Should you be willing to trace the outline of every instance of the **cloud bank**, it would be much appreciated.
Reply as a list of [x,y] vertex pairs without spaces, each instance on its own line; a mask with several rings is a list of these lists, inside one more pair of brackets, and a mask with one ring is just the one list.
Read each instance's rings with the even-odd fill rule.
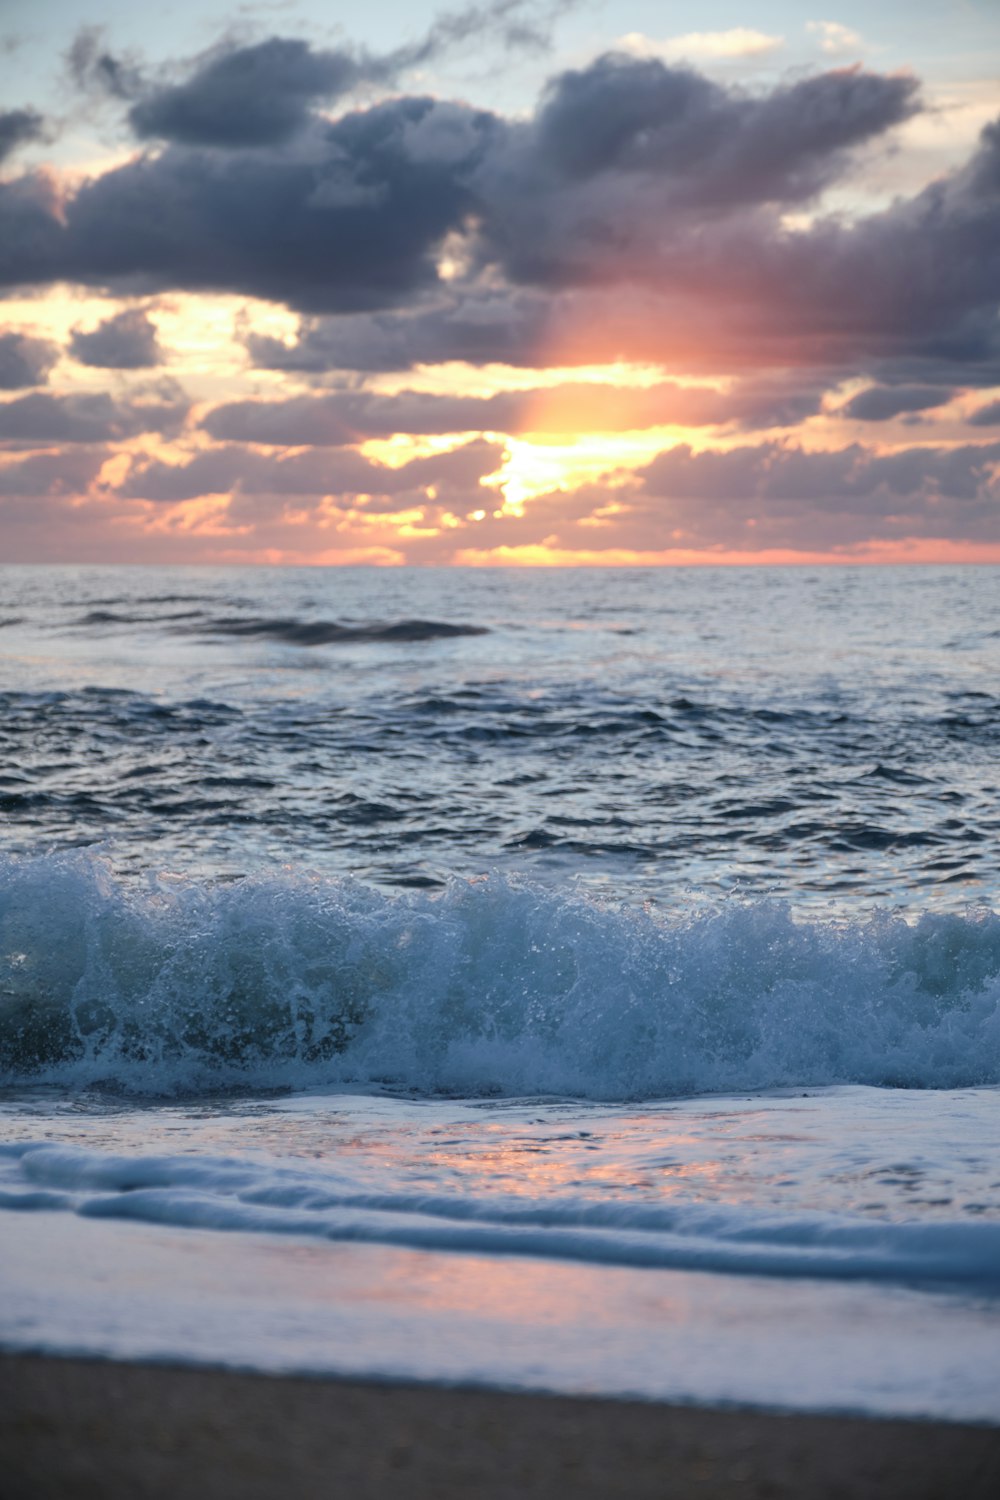
[[[9,169],[0,183],[0,288],[26,305],[67,288],[104,299],[105,312],[72,323],[63,349],[81,387],[45,391],[61,349],[34,326],[0,335],[0,390],[23,393],[0,401],[6,517],[23,534],[30,496],[92,514],[113,549],[165,531],[212,538],[205,556],[310,555],[365,549],[425,561],[547,547],[559,555],[848,551],[903,537],[996,546],[1000,329],[1000,120],[988,125],[963,165],[878,207],[850,192],[857,167],[891,151],[924,104],[916,78],[850,64],[750,85],[698,70],[690,58],[772,55],[781,40],[751,29],[680,37],[665,56],[630,45],[553,74],[531,113],[519,117],[405,88],[410,72],[486,31],[503,47],[543,47],[547,25],[519,0],[449,14],[416,42],[381,55],[284,36],[220,44],[189,63],[153,71],[85,32],[68,54],[78,89],[116,109],[132,150],[88,175]],[[237,332],[246,370],[237,378],[190,366],[200,395],[140,381],[175,358],[165,328],[185,298],[250,300]],[[42,115],[29,109],[0,113],[0,158],[45,137]],[[816,44],[838,56],[860,40],[822,22]],[[264,305],[287,312],[277,332],[258,316]],[[606,461],[587,438],[604,434]]]

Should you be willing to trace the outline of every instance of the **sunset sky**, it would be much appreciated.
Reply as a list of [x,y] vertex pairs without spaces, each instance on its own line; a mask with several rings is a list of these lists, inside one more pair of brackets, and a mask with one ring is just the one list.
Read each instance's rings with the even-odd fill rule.
[[0,561],[491,564],[806,561],[1000,561],[1000,5],[996,0],[840,0],[829,9],[791,1],[499,0],[463,7],[381,0],[357,9],[304,0],[217,7],[210,1],[0,0]]

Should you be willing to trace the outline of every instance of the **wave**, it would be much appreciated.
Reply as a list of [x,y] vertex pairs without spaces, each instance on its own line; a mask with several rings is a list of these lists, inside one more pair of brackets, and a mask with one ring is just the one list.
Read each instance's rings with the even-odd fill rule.
[[227,617],[210,619],[192,629],[199,633],[240,637],[266,638],[284,643],[307,646],[339,644],[412,642],[489,634],[487,627],[419,619],[409,619],[393,622],[362,625],[347,625],[330,621],[316,621],[291,618],[255,618]]
[[461,1195],[452,1192],[374,1191],[318,1164],[309,1170],[257,1159],[180,1155],[124,1156],[37,1140],[0,1147],[0,1211],[71,1211],[83,1217],[119,1219],[221,1231],[281,1233],[416,1249],[557,1258],[609,1265],[767,1275],[979,1283],[984,1291],[997,1287],[1000,1262],[1000,1222],[891,1222],[867,1220],[813,1210],[778,1214],[744,1205],[655,1204],[596,1199]]
[[732,903],[666,920],[502,878],[452,882],[442,893],[384,893],[351,881],[255,878],[219,885],[164,877],[143,887],[116,881],[99,859],[77,854],[0,859],[0,1081],[109,1085],[152,1096],[241,1086],[308,1088],[343,1082],[389,1083],[412,1090],[521,1095],[540,1093],[608,1100],[798,1085],[849,1083],[931,1088],[1000,1083],[1000,917],[984,911],[965,916],[926,914],[913,923],[879,913],[858,924],[797,920],[779,903]]
[[[362,624],[346,624],[334,621],[302,619],[296,617],[212,616],[201,610],[188,610],[154,613],[101,608],[91,610],[76,622],[81,627],[103,626],[164,625],[177,633],[246,638],[261,638],[292,645],[311,646],[336,644],[398,643],[480,636],[490,633],[488,627],[472,624],[413,619]],[[0,620],[0,625],[17,622]]]
[[169,613],[127,612],[105,608],[91,609],[75,623],[80,626],[85,627],[112,625],[158,624],[181,620],[189,620],[198,618],[202,611],[194,610],[174,611]]

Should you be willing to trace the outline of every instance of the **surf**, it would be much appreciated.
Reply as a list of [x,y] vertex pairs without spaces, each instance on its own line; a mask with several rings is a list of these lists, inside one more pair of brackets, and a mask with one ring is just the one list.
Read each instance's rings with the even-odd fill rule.
[[387,1084],[417,1092],[520,1096],[537,1093],[609,1101],[788,1086],[854,1083],[929,1089],[1000,1083],[1000,917],[988,910],[904,917],[878,911],[861,920],[801,919],[781,902],[736,900],[678,908],[665,917],[500,875],[451,881],[442,892],[385,892],[357,882],[285,873],[222,883],[162,875],[140,882],[117,878],[98,856],[72,853],[0,859],[0,1080],[6,1083],[104,1084],[140,1095],[160,1096],[235,1087],[304,1089],[342,1083]]

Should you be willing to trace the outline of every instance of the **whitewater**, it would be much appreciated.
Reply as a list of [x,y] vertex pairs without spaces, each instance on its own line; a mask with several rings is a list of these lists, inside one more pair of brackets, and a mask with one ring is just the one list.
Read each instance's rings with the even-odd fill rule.
[[1000,819],[998,815],[1000,602],[992,569],[519,571],[0,568],[0,1346],[8,1349],[777,1407],[1000,1422]]

